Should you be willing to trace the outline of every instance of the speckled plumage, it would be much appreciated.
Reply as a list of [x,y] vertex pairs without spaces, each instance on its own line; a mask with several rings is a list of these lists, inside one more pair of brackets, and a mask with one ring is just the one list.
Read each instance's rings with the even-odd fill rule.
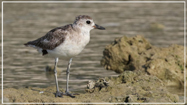
[[[79,54],[89,42],[90,38],[90,30],[96,27],[93,26],[95,25],[92,18],[89,16],[85,15],[81,15],[77,17],[76,18],[73,24],[69,24],[64,26],[58,27],[51,30],[44,36],[33,41],[30,41],[25,44],[26,46],[30,46],[35,48],[44,55],[49,54],[55,57],[59,57],[64,56],[69,58],[75,56]],[[90,25],[86,24],[87,19],[88,20],[92,22],[91,23]]]
[[73,98],[76,97],[69,93],[68,83],[69,79],[69,71],[72,60],[72,56],[73,57],[79,54],[85,47],[89,42],[90,40],[90,30],[94,29],[99,29],[104,30],[105,28],[98,25],[94,23],[92,18],[90,16],[82,15],[81,15],[77,17],[76,18],[73,24],[71,24],[60,27],[55,28],[50,31],[44,36],[33,41],[30,41],[25,44],[26,46],[30,46],[35,48],[44,55],[48,54],[54,57],[55,57],[55,62],[54,71],[56,87],[56,92],[55,97],[62,97],[63,93],[62,93],[59,91],[57,75],[56,66],[57,68],[58,58],[60,57],[70,58],[68,65],[66,73],[67,77],[67,83],[66,88],[65,95],[69,96]]
[[56,47],[62,43],[64,42],[65,38],[65,37],[67,34],[66,30],[70,30],[70,27],[72,30],[72,25],[71,24],[64,26],[55,28],[50,31],[44,36],[33,41],[30,41],[24,45],[33,45],[37,47],[39,47],[45,50],[49,49],[50,50],[54,49]]

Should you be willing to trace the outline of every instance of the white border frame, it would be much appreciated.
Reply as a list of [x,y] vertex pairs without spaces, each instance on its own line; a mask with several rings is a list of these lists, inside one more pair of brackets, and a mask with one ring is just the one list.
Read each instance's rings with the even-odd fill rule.
[[[186,2],[184,1],[2,1],[2,48],[1,46],[2,50],[2,104],[185,104],[186,102],[186,69],[185,67],[186,61],[185,57],[186,59]],[[182,103],[3,103],[3,3],[184,3],[184,102]]]

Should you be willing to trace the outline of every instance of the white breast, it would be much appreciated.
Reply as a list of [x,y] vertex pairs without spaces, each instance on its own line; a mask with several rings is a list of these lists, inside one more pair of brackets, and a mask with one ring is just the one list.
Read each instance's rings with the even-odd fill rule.
[[75,56],[79,54],[80,52],[81,54],[81,52],[89,42],[90,40],[90,36],[89,32],[84,32],[84,33],[77,35],[67,35],[65,41],[57,47],[55,49],[51,50],[47,50],[49,54],[55,57],[63,57],[70,58]]

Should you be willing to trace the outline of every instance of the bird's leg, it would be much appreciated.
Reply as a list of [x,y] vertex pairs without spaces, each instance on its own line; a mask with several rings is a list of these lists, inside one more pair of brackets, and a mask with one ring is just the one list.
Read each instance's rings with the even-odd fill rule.
[[76,96],[73,96],[73,95],[69,93],[68,82],[69,84],[69,75],[70,71],[69,70],[71,65],[72,59],[73,58],[71,58],[68,63],[67,72],[66,71],[67,80],[66,89],[65,93],[66,95],[71,97],[74,98]]
[[55,62],[54,71],[55,78],[56,88],[56,92],[55,97],[62,97],[62,94],[59,90],[58,84],[57,73],[56,66],[57,68],[58,58],[55,58]]

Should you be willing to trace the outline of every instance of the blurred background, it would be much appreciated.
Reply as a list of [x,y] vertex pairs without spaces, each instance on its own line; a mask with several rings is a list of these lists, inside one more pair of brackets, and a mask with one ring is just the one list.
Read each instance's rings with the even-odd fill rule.
[[[26,86],[39,87],[46,87],[55,85],[54,79],[50,75],[51,79],[45,72],[46,66],[54,66],[54,58],[47,56],[41,56],[35,49],[23,46],[23,44],[27,42],[38,38],[46,34],[47,32],[56,27],[68,24],[73,23],[76,16],[81,15],[88,15],[92,17],[95,23],[107,28],[105,31],[97,30],[92,30],[90,43],[86,47],[81,54],[73,59],[72,65],[70,71],[70,91],[78,91],[83,92],[87,84],[88,80],[96,80],[103,77],[110,76],[118,76],[115,72],[106,70],[99,64],[102,57],[103,51],[106,45],[110,44],[115,38],[125,35],[129,37],[137,35],[142,35],[154,45],[160,47],[167,47],[174,44],[184,45],[184,3],[127,3],[122,3],[4,3],[3,8],[3,29],[4,47],[3,51],[4,55],[3,82],[4,88],[11,87],[17,88]],[[58,76],[60,88],[65,88],[66,78],[66,71],[68,60],[59,59],[58,68],[63,72]]]

